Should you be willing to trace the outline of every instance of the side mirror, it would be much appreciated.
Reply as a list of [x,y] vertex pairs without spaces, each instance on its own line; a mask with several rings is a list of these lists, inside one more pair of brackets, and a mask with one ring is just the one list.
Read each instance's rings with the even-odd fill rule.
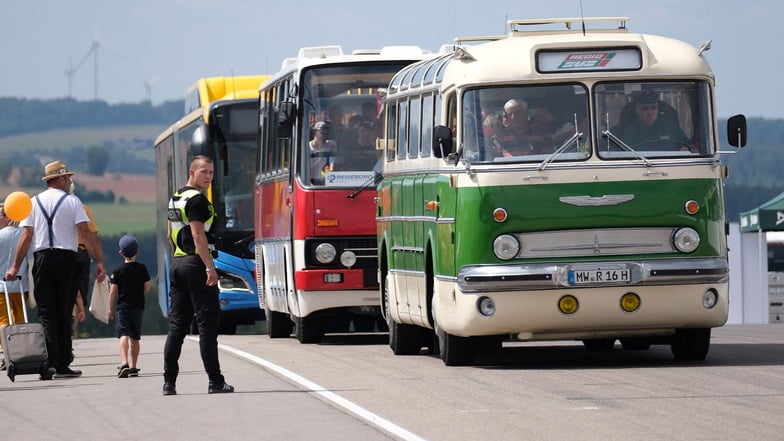
[[296,107],[293,102],[285,101],[280,103],[279,107],[276,109],[278,129],[277,127],[278,137],[289,138],[294,119],[295,119]]
[[450,128],[442,125],[434,126],[432,151],[435,157],[440,158],[446,158],[449,154],[453,153],[453,149],[452,132]]
[[212,155],[207,153],[208,147],[207,143],[208,137],[207,127],[204,125],[199,125],[194,131],[191,136],[190,149],[192,156],[205,155],[212,157]]
[[747,122],[745,116],[741,114],[735,115],[729,118],[727,122],[727,134],[729,145],[736,147],[745,147],[747,140]]

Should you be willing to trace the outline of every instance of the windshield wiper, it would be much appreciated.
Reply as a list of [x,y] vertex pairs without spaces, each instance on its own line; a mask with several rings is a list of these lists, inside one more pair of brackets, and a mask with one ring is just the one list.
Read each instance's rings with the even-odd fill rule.
[[648,159],[641,155],[619,138],[615,135],[608,129],[600,133],[605,136],[611,141],[623,149],[629,152],[637,159],[642,161],[646,167],[652,167],[653,165]]
[[383,176],[379,172],[374,172],[374,178],[369,179],[358,188],[347,195],[346,197],[350,199],[354,199],[358,194],[372,186],[376,186]]
[[538,171],[541,171],[551,162],[559,155],[570,148],[572,144],[581,139],[584,133],[578,132],[575,127],[575,132],[571,137],[564,141],[564,143],[544,160],[537,168]]

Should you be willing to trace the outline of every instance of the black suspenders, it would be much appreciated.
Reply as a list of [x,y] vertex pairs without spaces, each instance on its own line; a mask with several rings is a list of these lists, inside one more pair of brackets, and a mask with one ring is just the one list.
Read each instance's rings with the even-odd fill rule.
[[38,205],[46,219],[48,224],[49,238],[49,247],[53,249],[53,219],[59,207],[64,200],[68,195],[66,192],[58,201],[55,206],[50,216],[43,206],[38,197],[34,197]]

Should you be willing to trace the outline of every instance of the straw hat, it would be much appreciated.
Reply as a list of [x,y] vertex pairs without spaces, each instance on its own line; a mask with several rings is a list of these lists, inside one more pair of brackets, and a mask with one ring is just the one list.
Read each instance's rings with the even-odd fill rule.
[[42,181],[48,181],[48,180],[63,176],[70,176],[75,173],[68,171],[66,165],[61,161],[55,161],[50,163],[45,166],[45,174],[42,178]]

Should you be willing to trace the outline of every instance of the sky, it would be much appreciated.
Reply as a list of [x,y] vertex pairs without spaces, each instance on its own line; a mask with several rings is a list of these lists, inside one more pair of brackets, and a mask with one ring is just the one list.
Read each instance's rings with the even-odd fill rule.
[[137,103],[149,98],[154,104],[183,98],[187,88],[201,77],[275,73],[284,58],[295,56],[300,47],[341,44],[345,52],[391,45],[415,45],[434,51],[459,36],[494,35],[507,33],[506,20],[581,16],[594,16],[629,17],[628,28],[633,32],[657,34],[682,40],[695,46],[712,39],[712,49],[705,54],[716,76],[719,118],[742,112],[749,117],[784,118],[781,83],[784,59],[774,45],[782,41],[784,10],[779,0],[747,0],[739,3],[711,0],[477,0],[362,0],[293,0],[273,2],[268,0],[140,0],[122,2],[102,0],[35,0],[5,2],[0,37],[0,97],[39,99],[63,98],[69,96],[81,101],[96,98],[112,103]]

